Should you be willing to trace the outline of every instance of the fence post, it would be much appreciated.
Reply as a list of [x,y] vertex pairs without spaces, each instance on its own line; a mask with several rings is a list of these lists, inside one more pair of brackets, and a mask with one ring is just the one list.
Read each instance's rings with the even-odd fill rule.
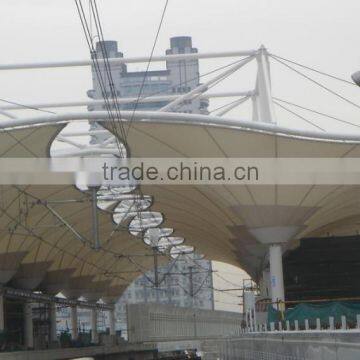
[[295,320],[294,323],[295,327],[295,331],[299,331],[299,324],[298,320]]
[[286,330],[289,331],[290,331],[290,323],[288,319],[286,322]]
[[335,317],[329,317],[329,326],[330,330],[334,330],[335,329],[334,318]]
[[346,322],[346,318],[345,316],[341,316],[341,326],[342,330],[346,330],[347,326]]
[[360,329],[360,314],[357,314],[356,316],[357,324],[357,328]]
[[308,319],[305,319],[305,330],[309,330],[309,323]]
[[273,331],[271,332],[275,331],[275,323],[274,322],[270,322],[270,331]]
[[316,321],[316,330],[321,330],[321,323],[319,318],[317,318]]

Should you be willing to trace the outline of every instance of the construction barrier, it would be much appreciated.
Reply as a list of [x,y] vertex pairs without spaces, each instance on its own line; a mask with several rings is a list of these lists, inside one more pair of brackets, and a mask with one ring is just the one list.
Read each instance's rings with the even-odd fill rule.
[[165,341],[222,337],[235,336],[241,334],[241,329],[243,317],[240,313],[185,308],[159,304],[131,304],[127,305],[128,336],[129,342],[142,342]]

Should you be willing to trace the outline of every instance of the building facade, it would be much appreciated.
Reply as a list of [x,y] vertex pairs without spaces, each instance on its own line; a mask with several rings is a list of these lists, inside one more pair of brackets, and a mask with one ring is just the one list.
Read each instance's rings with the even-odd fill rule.
[[116,304],[116,313],[117,329],[121,331],[122,335],[126,338],[127,332],[126,305],[140,303],[159,303],[182,307],[214,310],[213,278],[213,274],[211,261],[196,258],[196,255],[180,255],[165,266],[159,267],[159,286],[157,289],[154,284],[155,275],[154,271],[149,272],[135,280],[127,289]]
[[[210,310],[214,310],[213,275],[212,265],[211,261],[200,259],[194,254],[188,254],[186,255],[180,255],[166,265],[158,268],[159,286],[155,287],[155,271],[150,271],[136,279],[126,290],[115,305],[116,330],[121,332],[122,337],[127,338],[127,304],[150,303],[157,303],[189,308],[194,308]],[[57,307],[57,332],[67,332],[71,329],[70,312],[70,307]],[[78,328],[79,332],[89,332],[91,328],[91,311],[88,309],[78,308]],[[109,326],[108,312],[104,311],[99,311],[97,328],[101,331],[106,331]]]
[[[68,332],[71,330],[70,307],[64,307],[58,306],[56,311],[57,325],[57,333]],[[91,323],[91,310],[89,309],[78,307],[78,331],[81,332],[86,333],[90,332],[92,324]],[[98,311],[97,322],[97,328],[99,332],[105,332],[109,327],[109,316],[107,311]]]
[[[125,55],[118,50],[118,45],[116,41],[104,41],[96,43],[96,52],[92,54],[95,64],[92,68],[93,89],[89,90],[86,94],[92,99],[97,100],[105,98],[107,95],[110,99],[117,98],[148,98],[152,96],[177,95],[181,95],[194,89],[200,85],[199,64],[198,59],[174,60],[166,62],[166,69],[161,70],[139,71],[134,72],[128,70],[127,64],[113,64],[109,67],[106,63],[95,61],[104,57],[115,58],[121,58]],[[166,55],[171,55],[189,53],[197,53],[198,50],[192,46],[192,38],[183,36],[181,37],[174,37],[170,39],[170,48],[166,51]],[[207,99],[197,97],[190,100],[186,100],[172,111],[201,114],[208,114],[208,109],[209,103]],[[157,110],[168,104],[170,101],[145,102],[143,103],[135,100],[129,103],[117,105],[119,110]],[[103,142],[107,135],[95,135],[92,139],[92,143]],[[106,110],[106,104],[102,105],[90,105],[89,111],[100,110]],[[90,129],[96,130],[103,129],[98,123],[93,122]],[[109,81],[109,72],[113,81]],[[109,105],[113,105],[112,99]]]

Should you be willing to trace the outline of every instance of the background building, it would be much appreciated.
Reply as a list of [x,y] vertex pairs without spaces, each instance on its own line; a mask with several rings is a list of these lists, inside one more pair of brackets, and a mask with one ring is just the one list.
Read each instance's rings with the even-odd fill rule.
[[[57,332],[68,332],[71,328],[70,311],[71,311],[70,307],[66,307],[58,306],[57,309]],[[84,308],[78,308],[78,326],[79,332],[90,332],[91,328],[91,310]],[[109,326],[109,317],[107,311],[98,311],[98,317],[97,328],[99,332],[105,331]]]
[[[197,58],[192,60],[188,60],[166,61],[166,69],[162,70],[138,71],[134,72],[128,71],[128,66],[125,64],[111,64],[111,76],[114,84],[110,84],[106,75],[109,70],[105,63],[98,62],[98,66],[92,66],[92,70],[93,88],[87,92],[88,96],[93,99],[103,99],[105,91],[110,99],[115,92],[118,98],[134,98],[167,95],[180,95],[190,91],[200,85],[199,68],[199,62]],[[123,53],[118,51],[118,46],[116,41],[104,41],[96,43],[96,53],[92,54],[93,59],[100,59],[105,57],[114,58],[120,58],[124,56]],[[166,52],[167,55],[189,53],[196,53],[198,50],[192,47],[192,38],[183,36],[181,37],[174,37],[170,39],[170,48]],[[189,113],[208,114],[208,109],[209,103],[207,99],[202,99],[196,98],[192,100],[187,100],[178,106],[174,111]],[[134,101],[128,104],[119,104],[119,110],[157,110],[166,105],[168,101],[141,103]],[[106,105],[91,105],[88,110],[106,110]],[[92,143],[96,143],[105,139],[107,135],[97,135],[92,138]],[[100,125],[95,122],[90,126],[92,130],[103,129]]]
[[211,261],[196,258],[196,255],[180,255],[165,266],[159,268],[159,288],[154,287],[154,271],[149,272],[141,276],[130,285],[116,304],[116,311],[117,329],[121,331],[124,337],[127,337],[126,308],[126,304],[141,303],[159,303],[177,306],[203,309],[214,310],[213,273]]
[[[200,259],[194,254],[188,254],[186,255],[180,255],[166,265],[158,268],[159,280],[159,286],[157,289],[154,284],[155,275],[155,271],[150,271],[136,279],[126,290],[116,304],[115,308],[116,324],[116,331],[120,330],[123,337],[127,338],[127,329],[126,304],[143,303],[160,303],[183,307],[214,310],[213,273],[211,261]],[[58,332],[68,331],[71,326],[70,317],[70,307],[57,307],[57,328]],[[89,332],[91,328],[91,311],[87,309],[78,308],[78,329],[82,332]],[[104,311],[99,311],[98,316],[98,327],[99,331],[105,331],[109,325],[108,312]]]

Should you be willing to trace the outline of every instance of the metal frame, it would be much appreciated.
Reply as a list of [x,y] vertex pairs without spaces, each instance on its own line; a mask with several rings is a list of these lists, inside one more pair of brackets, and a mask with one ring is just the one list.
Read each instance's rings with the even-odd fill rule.
[[[206,59],[225,58],[229,57],[252,56],[257,54],[258,50],[247,50],[243,51],[222,52],[200,53],[182,54],[153,56],[151,60],[152,62],[185,60]],[[6,64],[0,65],[0,71],[7,70],[34,69],[54,68],[65,67],[76,67],[89,66],[93,64],[92,60],[85,60],[62,61],[56,62],[31,63],[13,64]],[[110,65],[116,65],[134,63],[147,63],[150,59],[146,56],[142,57],[116,58],[109,58],[108,61]],[[104,63],[104,59],[100,59],[96,60],[101,64]]]
[[18,298],[41,302],[54,303],[69,306],[76,306],[84,308],[98,309],[105,310],[113,310],[113,306],[101,303],[92,303],[83,301],[73,300],[45,294],[37,292],[33,292],[28,290],[18,289],[7,287],[2,288],[2,293],[5,297],[12,298]]
[[[154,56],[151,62],[197,59],[208,59],[247,56],[213,78],[182,95],[151,96],[143,99],[127,98],[119,99],[118,104],[128,104],[135,101],[144,102],[152,102],[161,100],[170,101],[167,105],[157,111],[121,111],[121,121],[130,123],[183,124],[194,126],[208,126],[226,128],[230,128],[234,130],[260,132],[278,136],[335,142],[360,143],[360,135],[341,133],[326,133],[317,131],[293,129],[277,125],[272,94],[269,58],[269,52],[262,46],[257,50],[240,51],[216,53],[198,53]],[[7,112],[7,110],[23,110],[25,106],[11,105],[0,107],[0,114],[10,118],[0,121],[0,131],[19,127],[45,125],[87,120],[87,121],[106,122],[113,121],[107,111],[91,111],[71,112],[60,114],[48,114],[34,117],[18,118]],[[257,65],[256,87],[254,91],[213,94],[205,94],[209,88],[223,80],[254,59],[256,57]],[[113,136],[99,144],[86,146],[72,139],[71,136],[78,136],[70,133],[58,136],[58,141],[68,143],[76,148],[57,151],[55,157],[99,155],[118,155],[118,150],[112,143],[116,137]],[[174,112],[184,101],[197,98],[226,97],[229,96],[244,96],[223,109],[215,115],[193,114]],[[37,63],[0,65],[0,71],[26,69],[36,69],[89,66],[93,64],[92,59],[86,60]],[[223,118],[226,114],[249,99],[251,98],[253,107],[252,121],[239,119]],[[87,106],[103,104],[103,100],[31,104],[32,108]],[[93,242],[95,251],[100,248],[100,243],[97,225],[97,199],[96,190],[92,189],[93,215]],[[107,62],[115,66],[127,63],[148,63],[148,57],[135,57],[133,58],[122,58],[98,59],[99,63]],[[47,206],[52,213],[79,238],[83,241],[85,240],[58,214],[51,207]],[[83,131],[80,136],[89,136],[101,132],[97,131]],[[157,251],[154,257],[155,267],[157,269]],[[174,245],[175,249],[180,247]],[[108,133],[107,129],[104,133]]]
[[[60,108],[102,105],[105,104],[105,100],[77,100],[79,101],[55,102],[51,102],[29,103],[25,105],[29,107],[28,111],[29,110],[48,108]],[[117,104],[129,104],[137,102],[140,103],[149,103],[162,101],[173,100],[179,97],[181,95],[155,95],[153,96],[148,96],[137,99],[136,97],[124,97],[117,99]],[[209,93],[203,94],[199,96],[200,99],[221,98],[234,97],[251,96],[255,94],[255,90],[249,91],[219,92]],[[0,114],[3,114],[12,118],[16,118],[15,116],[9,113],[5,113],[6,110],[27,110],[27,108],[23,106],[10,104],[11,105],[6,105],[0,106]]]
[[242,67],[248,63],[253,60],[253,55],[248,58],[243,60],[237,64],[234,65],[224,72],[223,72],[216,76],[212,79],[198,86],[189,92],[188,92],[172,101],[168,104],[159,110],[161,112],[170,111],[174,109],[178,105],[179,105],[186,100],[196,96],[196,94],[201,94],[207,91],[210,86],[222,80],[228,76],[232,74]]
[[[356,143],[360,142],[360,135],[349,133],[324,132],[309,130],[300,130],[277,125],[269,123],[257,122],[246,120],[224,118],[217,116],[167,112],[151,111],[121,111],[122,121],[129,121],[131,118],[133,123],[165,123],[174,124],[184,124],[198,126],[210,126],[237,129],[247,131],[264,132],[278,136],[291,137],[297,137],[335,142],[343,142]],[[101,122],[110,122],[108,113],[104,111],[95,111],[89,112],[86,111],[82,112],[73,112],[62,114],[39,116],[6,120],[0,121],[0,129],[7,131],[12,128],[36,125],[42,125],[64,123],[73,121],[94,120]],[[104,154],[111,150],[104,148]],[[101,150],[95,148],[91,151]]]
[[85,238],[72,227],[61,215],[50,206],[46,203],[47,204],[41,204],[43,205],[67,228],[74,234],[77,239],[84,243],[89,243],[89,241]]
[[[240,60],[231,67],[217,76],[187,93],[182,95],[151,96],[143,99],[125,98],[117,100],[119,104],[128,104],[135,101],[138,102],[170,101],[171,102],[158,111],[162,112],[170,111],[187,99],[191,99],[199,97],[203,98],[237,96],[251,96],[253,103],[253,120],[272,123],[276,123],[274,108],[271,92],[271,87],[269,63],[269,54],[263,45],[259,49],[255,50],[224,52],[177,54],[156,56],[152,57],[152,62],[223,58],[244,56],[248,58]],[[258,66],[256,88],[254,91],[226,93],[222,94],[213,94],[204,95],[209,87],[221,81],[247,63],[251,61],[255,56]],[[93,64],[92,59],[84,60],[53,62],[18,64],[8,64],[0,65],[0,71],[26,69],[40,69],[49,68],[68,67],[89,66]],[[31,107],[41,109],[41,108],[87,106],[95,105],[104,103],[104,100],[95,100],[91,101],[82,101],[32,104]],[[118,65],[128,63],[148,63],[148,57],[132,57],[128,58],[110,58],[106,60],[110,65]],[[2,112],[5,110],[19,110],[25,108],[18,105],[8,105],[0,107],[0,110],[4,116],[12,116],[14,115]],[[243,103],[243,100],[239,102],[221,112],[218,116],[222,116]],[[82,145],[75,142],[71,144],[81,149]],[[71,143],[62,137],[58,140]],[[114,140],[110,139],[103,146],[111,143]],[[99,63],[105,62],[105,59],[98,59]]]

